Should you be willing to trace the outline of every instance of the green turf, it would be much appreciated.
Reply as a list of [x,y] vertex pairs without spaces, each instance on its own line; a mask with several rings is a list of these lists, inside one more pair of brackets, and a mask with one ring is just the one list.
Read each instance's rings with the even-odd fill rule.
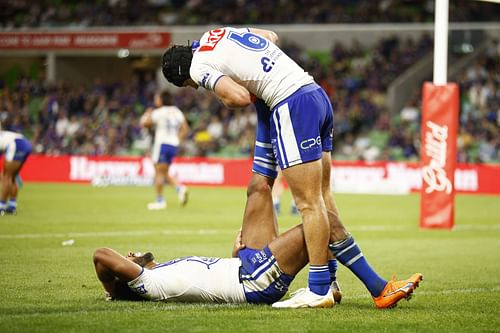
[[[26,184],[20,193],[18,216],[0,216],[0,263],[2,284],[0,290],[0,332],[361,332],[500,332],[500,197],[484,196],[458,196],[456,202],[456,231],[423,231],[418,228],[419,199],[417,195],[395,196],[338,195],[337,199],[344,221],[356,238],[365,255],[381,275],[388,278],[395,272],[403,278],[418,270],[424,274],[424,280],[410,302],[403,302],[393,310],[377,310],[360,282],[347,269],[340,267],[338,275],[344,294],[343,302],[333,309],[276,310],[268,306],[159,303],[105,302],[90,259],[95,248],[106,246],[125,252],[129,250],[152,250],[161,261],[184,255],[229,256],[234,236],[241,222],[245,198],[245,189],[195,188],[191,189],[191,200],[185,209],[178,206],[173,189],[165,190],[171,204],[166,211],[150,212],[145,209],[147,201],[153,196],[151,188],[116,187],[98,188],[82,185]],[[288,196],[283,203],[285,212],[279,217],[282,231],[299,221],[288,213]],[[301,271],[290,290],[306,286],[306,274]],[[62,246],[61,241],[75,239],[73,246]]]

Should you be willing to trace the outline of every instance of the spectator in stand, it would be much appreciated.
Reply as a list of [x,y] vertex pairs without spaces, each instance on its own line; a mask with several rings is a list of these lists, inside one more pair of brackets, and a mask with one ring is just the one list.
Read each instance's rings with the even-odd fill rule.
[[[151,80],[155,76],[151,73],[141,80],[137,77],[130,81],[108,82],[98,79],[86,86],[75,86],[60,82],[51,86],[44,84],[42,80],[35,80],[22,77],[10,85],[0,84],[0,118],[5,129],[22,131],[24,135],[32,140],[35,152],[50,154],[143,154],[146,147],[137,144],[145,139],[138,124],[139,116],[147,106],[146,101],[152,99],[149,95],[155,84]],[[420,95],[414,95],[400,115],[389,115],[386,108],[385,93],[389,81],[384,77],[395,77],[431,49],[432,45],[429,35],[424,35],[414,41],[396,41],[391,37],[380,41],[371,49],[365,49],[355,41],[350,46],[339,44],[333,46],[326,60],[319,63],[304,50],[294,44],[283,47],[305,68],[312,69],[331,100],[335,101],[335,129],[336,145],[334,153],[336,159],[357,158],[363,155],[363,151],[357,151],[351,156],[346,155],[358,137],[368,137],[371,141],[374,130],[379,136],[377,146],[382,152],[378,159],[388,156],[392,159],[404,159],[405,143],[397,137],[390,138],[390,147],[386,148],[389,132],[404,136],[404,126],[412,125],[406,130],[411,132],[413,146],[418,147],[419,121],[401,122],[411,110],[420,110]],[[499,146],[494,139],[499,137],[500,101],[500,63],[498,42],[493,39],[484,56],[457,77],[461,90],[461,102],[460,119],[461,135],[473,138],[460,148],[459,160],[468,162],[489,161],[500,161]],[[184,154],[210,156],[231,156],[246,157],[248,148],[239,149],[240,134],[248,126],[255,127],[255,120],[247,115],[255,115],[250,108],[237,114],[223,107],[212,94],[199,91],[181,90],[174,93],[175,102],[185,113],[196,134],[186,141]],[[73,118],[83,128],[70,137],[66,134],[61,138],[61,129],[66,127],[63,114]],[[216,115],[223,127],[222,136],[216,138],[211,123]],[[491,144],[494,148],[494,153],[484,153],[492,150],[487,149]],[[214,124],[216,133],[220,132],[219,124]],[[411,159],[416,158],[418,151],[409,155]],[[401,64],[387,65],[401,60]]]
[[[238,0],[214,2],[208,7],[201,1],[94,1],[75,0],[70,2],[58,2],[43,0],[38,2],[22,1],[5,1],[0,4],[0,27],[7,29],[17,28],[50,27],[128,26],[149,25],[207,25],[216,22],[220,25],[235,25],[307,23],[358,23],[381,22],[431,22],[434,17],[433,1],[407,1],[376,1],[364,0],[344,1],[276,0]],[[450,21],[496,21],[495,13],[497,9],[494,4],[465,0],[450,1]],[[307,11],[301,10],[307,7]],[[274,9],[280,7],[279,11]]]

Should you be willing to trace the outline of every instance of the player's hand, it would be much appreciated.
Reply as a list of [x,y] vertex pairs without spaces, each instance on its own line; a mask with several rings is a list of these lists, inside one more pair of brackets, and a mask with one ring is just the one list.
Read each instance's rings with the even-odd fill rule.
[[240,228],[238,232],[234,243],[232,255],[233,257],[237,257],[238,256],[238,252],[246,247],[246,246],[242,241],[242,229]]
[[252,103],[254,103],[258,100],[257,96],[252,93],[250,93],[250,98]]

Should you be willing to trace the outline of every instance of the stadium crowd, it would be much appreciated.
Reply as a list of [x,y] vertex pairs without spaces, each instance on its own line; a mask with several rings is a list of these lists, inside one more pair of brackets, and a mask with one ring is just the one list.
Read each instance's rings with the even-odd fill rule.
[[[425,33],[419,40],[402,40],[393,36],[385,37],[368,50],[354,40],[351,45],[335,44],[327,54],[312,53],[292,44],[281,45],[283,49],[315,77],[331,98],[335,112],[335,134],[334,159],[392,160],[417,160],[419,153],[419,135],[420,93],[416,94],[398,114],[390,113],[386,105],[386,90],[390,83],[405,70],[432,50],[432,39]],[[138,73],[132,81],[106,82],[97,77],[92,84],[78,85],[61,82],[48,86],[41,77],[25,76],[14,81],[0,80],[0,119],[3,128],[23,133],[32,140],[35,152],[49,154],[117,155],[144,154],[151,146],[151,133],[139,126],[139,118],[147,107],[151,106],[154,92],[158,89],[153,73]],[[433,2],[393,0],[376,1],[358,0],[328,1],[312,0],[232,1],[228,0],[211,2],[209,6],[198,0],[185,1],[171,0],[127,1],[120,0],[80,1],[43,0],[35,3],[25,0],[8,0],[0,3],[0,25],[5,31],[11,28],[58,27],[194,24],[234,24],[374,22],[423,22],[432,20]],[[495,41],[487,52],[476,64],[456,78],[461,88],[461,104],[458,160],[462,162],[500,162],[500,111],[499,45]],[[250,156],[253,150],[256,115],[252,106],[243,110],[229,111],[210,92],[187,90],[174,90],[174,103],[184,111],[193,132],[182,145],[180,153],[186,156],[216,156],[237,157]],[[487,21],[495,18],[488,4],[458,0],[450,3],[450,20],[455,21]],[[306,6],[310,9],[306,12],[296,9]]]
[[[35,152],[49,154],[114,155],[145,154],[151,145],[151,134],[139,126],[139,118],[147,107],[151,106],[153,95],[158,87],[153,75],[137,75],[134,80],[108,83],[96,79],[93,84],[86,86],[69,85],[62,82],[49,87],[41,80],[22,78],[9,85],[0,81],[0,119],[3,128],[23,133],[32,140]],[[386,90],[389,83],[413,63],[432,49],[432,41],[428,35],[424,35],[417,41],[402,41],[395,37],[380,40],[373,49],[365,50],[355,41],[349,46],[338,44],[333,46],[330,53],[322,58],[315,57],[295,45],[285,45],[284,49],[316,78],[329,94],[335,109],[335,141],[334,158],[339,159],[389,160],[417,160],[419,153],[419,93],[398,114],[390,114],[386,106]],[[492,162],[500,160],[500,76],[498,45],[493,43],[488,52],[458,78],[462,94],[460,121],[459,148],[459,162]],[[182,146],[181,153],[186,156],[216,156],[237,157],[250,156],[253,150],[256,115],[252,107],[235,111],[226,109],[213,94],[202,90],[179,89],[174,92],[175,104],[184,111],[192,129],[192,133]]]
[[[141,1],[119,0],[97,0],[93,1],[77,0],[66,1],[60,0],[43,0],[34,2],[29,0],[7,0],[0,3],[0,28],[68,27],[151,25],[193,25],[216,24],[221,25],[242,24],[247,25],[251,24],[358,23],[383,22],[433,22],[434,1],[430,0],[386,0],[382,1],[356,0],[327,1],[321,0],[230,0],[208,1],[192,0],[188,1],[174,0],[153,0]],[[455,22],[470,21],[494,21],[495,4],[488,4],[465,0],[450,1],[450,20]],[[301,10],[308,7],[307,11]]]

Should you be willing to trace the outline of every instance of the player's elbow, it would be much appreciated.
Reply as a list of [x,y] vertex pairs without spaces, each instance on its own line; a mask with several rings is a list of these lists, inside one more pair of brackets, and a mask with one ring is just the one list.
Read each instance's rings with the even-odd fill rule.
[[98,263],[102,263],[109,255],[111,251],[109,248],[100,248],[96,249],[93,255],[93,258],[94,264]]
[[143,115],[140,119],[139,123],[141,127],[146,128],[150,128],[152,125],[153,124],[151,118],[149,116],[145,115]]
[[234,94],[230,97],[223,100],[224,104],[229,108],[242,108],[246,107],[251,104],[251,97],[249,93],[247,92],[240,92],[242,93]]
[[279,40],[279,38],[277,33],[273,31],[268,31],[267,38],[272,42],[275,44],[278,44]]

